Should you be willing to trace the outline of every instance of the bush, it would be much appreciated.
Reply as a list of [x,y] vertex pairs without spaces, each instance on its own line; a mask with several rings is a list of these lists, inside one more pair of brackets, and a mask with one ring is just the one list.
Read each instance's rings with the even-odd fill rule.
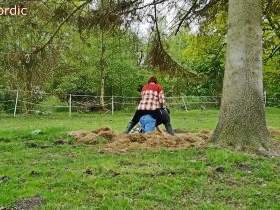
[[12,113],[14,111],[15,101],[16,96],[14,92],[8,91],[0,91],[0,111],[3,111],[8,113]]

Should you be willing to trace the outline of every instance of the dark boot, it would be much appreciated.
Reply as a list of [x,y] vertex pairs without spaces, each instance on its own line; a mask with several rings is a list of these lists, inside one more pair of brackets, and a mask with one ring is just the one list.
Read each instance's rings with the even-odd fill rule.
[[174,131],[173,130],[170,122],[165,124],[164,124],[167,132],[171,135],[174,135]]
[[135,126],[135,122],[134,124],[131,120],[131,122],[129,122],[127,127],[124,133],[128,134],[133,128]]

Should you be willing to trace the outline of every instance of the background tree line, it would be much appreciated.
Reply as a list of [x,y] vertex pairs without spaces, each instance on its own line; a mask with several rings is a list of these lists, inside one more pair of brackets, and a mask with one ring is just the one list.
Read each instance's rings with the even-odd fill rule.
[[[138,96],[137,87],[146,81],[147,77],[153,74],[158,76],[165,89],[167,95],[204,95],[217,96],[221,95],[223,82],[225,50],[226,43],[225,36],[227,29],[227,1],[212,1],[208,2],[208,9],[200,13],[196,12],[190,13],[182,27],[176,31],[176,37],[166,33],[166,19],[161,13],[157,19],[163,48],[173,61],[181,66],[183,71],[196,73],[197,78],[170,74],[158,71],[161,67],[150,62],[152,56],[151,51],[155,43],[156,31],[152,9],[147,10],[151,17],[152,24],[149,37],[141,38],[141,34],[129,26],[140,20],[146,14],[141,5],[147,6],[143,1],[115,1],[111,0],[89,1],[68,1],[60,0],[58,1],[7,1],[1,4],[7,6],[17,4],[23,4],[28,8],[29,14],[24,17],[1,17],[0,31],[1,35],[0,50],[1,73],[0,86],[4,88],[25,90],[28,98],[28,93],[35,89],[57,94],[80,94]],[[280,97],[279,44],[279,17],[276,10],[274,0],[263,3],[266,10],[263,20],[263,42],[264,82],[268,97]],[[178,5],[168,5],[177,11],[176,21],[178,22],[183,18]],[[199,1],[186,1],[186,5],[196,8]],[[194,33],[189,23],[195,20],[197,29]],[[167,67],[172,72],[172,65]],[[153,1],[157,4],[161,2]]]

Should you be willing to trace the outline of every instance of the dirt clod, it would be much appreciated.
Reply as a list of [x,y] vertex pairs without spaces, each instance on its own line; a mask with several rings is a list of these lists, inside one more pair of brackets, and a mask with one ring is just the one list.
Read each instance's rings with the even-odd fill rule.
[[54,141],[54,145],[61,145],[66,144],[66,141],[62,139],[57,139],[59,140]]
[[38,148],[39,146],[39,145],[33,142],[29,142],[25,143],[26,147],[31,148]]
[[246,172],[250,172],[252,170],[251,166],[245,163],[237,163],[236,166],[239,170]]
[[0,176],[0,184],[3,183],[4,183],[10,180],[10,177],[6,176]]
[[36,177],[34,176],[39,176],[41,174],[37,171],[34,171],[34,170],[30,172],[30,176]]
[[225,169],[223,166],[218,166],[220,167],[215,168],[215,171],[220,173],[224,173]]
[[93,170],[89,168],[88,167],[84,173],[88,175],[93,175]]
[[40,144],[33,142],[26,142],[25,145],[27,148],[31,148],[35,149],[39,148],[40,149],[44,149],[52,147],[51,145],[46,145]]
[[109,173],[111,177],[115,177],[120,175],[120,173],[112,170],[109,170]]

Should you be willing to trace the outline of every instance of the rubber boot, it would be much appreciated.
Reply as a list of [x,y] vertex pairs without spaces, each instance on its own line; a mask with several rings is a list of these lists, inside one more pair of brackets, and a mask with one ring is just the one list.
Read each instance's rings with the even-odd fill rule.
[[167,132],[171,135],[174,135],[174,131],[173,130],[170,122],[165,124],[164,124]]
[[128,134],[133,128],[135,125],[132,121],[130,122],[129,122],[127,127],[124,133]]

